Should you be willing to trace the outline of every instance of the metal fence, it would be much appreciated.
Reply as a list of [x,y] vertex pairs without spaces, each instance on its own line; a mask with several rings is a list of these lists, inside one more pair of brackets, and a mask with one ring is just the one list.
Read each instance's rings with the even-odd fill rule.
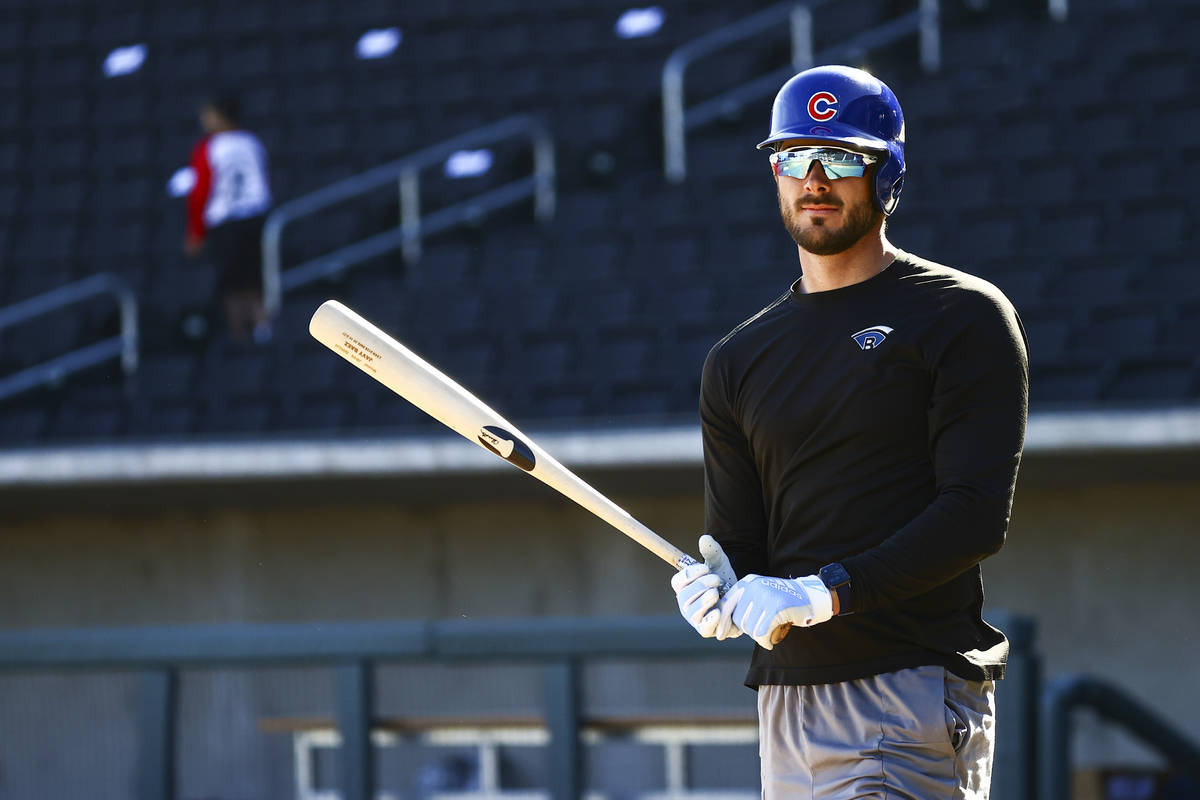
[[1057,678],[1047,684],[1042,694],[1040,723],[1041,743],[1039,758],[1039,797],[1043,799],[1072,797],[1071,772],[1072,711],[1077,708],[1090,708],[1103,718],[1120,726],[1163,755],[1175,770],[1191,777],[1200,788],[1200,747],[1191,742],[1166,719],[1148,709],[1120,688],[1107,682],[1086,675],[1074,675]]
[[[541,673],[541,725],[547,733],[547,793],[554,798],[583,797],[582,732],[587,726],[580,692],[581,668],[598,660],[640,658],[727,659],[736,654],[729,644],[702,639],[676,617],[659,618],[553,618],[480,621],[269,624],[9,631],[0,633],[0,669],[26,672],[47,670],[136,671],[139,676],[137,698],[137,795],[140,800],[173,800],[177,795],[177,746],[180,671],[200,667],[318,665],[332,668],[335,676],[335,725],[341,753],[337,780],[343,800],[367,800],[377,795],[372,732],[377,726],[375,676],[379,664],[418,660],[440,664],[519,662],[535,666]],[[1031,619],[991,613],[988,618],[1008,633],[1012,646],[1008,676],[998,696],[1000,724],[994,798],[1008,800],[1032,796],[1038,674]]]

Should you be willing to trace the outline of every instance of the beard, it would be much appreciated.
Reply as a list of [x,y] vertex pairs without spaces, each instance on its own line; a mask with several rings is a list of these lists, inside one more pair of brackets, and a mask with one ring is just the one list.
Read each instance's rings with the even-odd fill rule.
[[[853,246],[877,225],[883,213],[870,203],[862,203],[848,208],[843,204],[832,202],[828,199],[809,196],[801,197],[789,208],[784,206],[781,197],[776,193],[784,226],[793,239],[801,248],[810,253],[823,256],[841,253]],[[839,228],[831,228],[827,219],[818,217],[811,220],[807,228],[802,228],[800,220],[801,208],[805,203],[832,205],[839,205],[843,214],[843,225]]]

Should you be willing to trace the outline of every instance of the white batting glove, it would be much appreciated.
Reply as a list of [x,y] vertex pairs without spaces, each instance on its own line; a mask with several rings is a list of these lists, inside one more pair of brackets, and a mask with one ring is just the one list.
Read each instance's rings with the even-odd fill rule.
[[721,596],[721,587],[731,588],[737,581],[728,559],[718,543],[709,534],[700,538],[699,549],[706,563],[690,565],[673,576],[671,583],[676,595],[681,614],[703,637],[721,640],[739,637],[742,631],[732,621],[734,603]]
[[676,596],[681,615],[703,637],[710,638],[715,636],[721,614],[717,607],[720,599],[718,588],[721,582],[719,577],[711,572],[706,564],[698,563],[686,567],[672,577],[671,584]]
[[773,637],[780,628],[789,624],[807,627],[827,621],[832,618],[832,598],[830,592],[817,575],[795,579],[776,578],[751,574],[742,578],[727,596],[735,606],[732,612],[733,622],[751,636],[764,649],[773,650]]
[[718,542],[711,535],[705,534],[699,538],[698,548],[702,558],[711,571],[719,577],[727,589],[731,589],[738,580],[729,560]]

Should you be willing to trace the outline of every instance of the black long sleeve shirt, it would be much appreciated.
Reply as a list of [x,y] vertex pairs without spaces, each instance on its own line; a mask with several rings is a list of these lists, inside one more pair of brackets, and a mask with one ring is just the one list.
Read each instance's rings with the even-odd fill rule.
[[1025,335],[1015,310],[999,290],[982,279],[904,253],[869,281],[810,295],[791,290],[722,339],[709,354],[702,373],[701,412],[705,464],[706,528],[723,546],[739,576],[751,573],[787,577],[810,575],[827,563],[840,561],[852,577],[848,613],[808,629],[796,628],[771,651],[755,648],[746,685],[823,683],[848,680],[919,665],[938,664],[969,680],[1001,678],[1009,646],[1003,634],[982,620],[983,588],[980,561],[999,550],[1005,538],[1026,423],[1028,371]]

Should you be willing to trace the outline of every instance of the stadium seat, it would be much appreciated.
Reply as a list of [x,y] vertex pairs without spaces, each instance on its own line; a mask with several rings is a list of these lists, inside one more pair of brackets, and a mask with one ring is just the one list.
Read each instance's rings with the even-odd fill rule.
[[1010,270],[999,271],[993,276],[993,281],[1013,304],[1019,313],[1024,309],[1033,307],[1043,298],[1043,288],[1045,284],[1045,277],[1041,271],[1036,269]]
[[194,39],[206,30],[207,10],[203,5],[189,6],[185,4],[179,4],[172,7],[157,9],[157,13],[151,14],[147,24],[148,33],[157,40],[166,41],[185,39]]
[[189,31],[186,40],[157,51],[145,68],[152,80],[164,88],[184,86],[192,87],[187,100],[189,112],[194,113],[196,104],[208,93],[213,91],[212,82],[216,59],[214,51],[196,42],[195,31]]
[[1143,400],[1150,397],[1160,404],[1178,403],[1192,396],[1196,390],[1197,374],[1195,359],[1149,359],[1139,358],[1119,365],[1112,379],[1103,392],[1103,399],[1117,401],[1130,401]]
[[1118,260],[1113,263],[1102,257],[1082,257],[1075,263],[1067,263],[1062,271],[1055,277],[1046,279],[1045,297],[1050,300],[1069,301],[1087,307],[1118,303],[1128,296],[1132,270],[1126,260]]
[[[44,167],[47,172],[54,175],[61,182],[68,177],[78,177],[88,159],[88,143],[83,137],[67,134],[59,137],[39,138],[30,143],[30,151],[31,163]],[[38,208],[43,208],[42,203],[35,199]],[[19,165],[14,162],[11,168],[16,169]],[[51,209],[55,206],[51,203],[46,206]]]
[[469,334],[447,335],[443,360],[437,366],[456,381],[466,386],[481,386],[499,373],[501,350],[497,343],[483,332],[473,332]]
[[194,403],[189,399],[166,402],[152,402],[136,401],[132,406],[134,410],[129,416],[129,434],[138,439],[176,439],[189,436],[195,433],[197,410]]
[[70,391],[65,393],[53,421],[55,436],[66,439],[86,439],[90,437],[112,438],[124,430],[124,409],[128,400],[128,387],[117,366],[113,363],[91,369],[78,378]]
[[1100,362],[1074,359],[1066,360],[1051,358],[1043,354],[1031,363],[1030,382],[1030,407],[1039,408],[1090,405],[1096,403],[1100,394],[1100,388],[1105,379]]
[[210,349],[207,357],[202,365],[198,380],[206,395],[216,398],[255,398],[265,395],[267,366],[263,359],[252,353],[235,354],[227,351],[226,347],[215,347]]
[[1086,256],[1097,252],[1103,227],[1102,216],[1097,209],[1078,203],[1066,208],[1050,208],[1043,211],[1046,218],[1042,226],[1048,235],[1033,240],[1038,242],[1037,251],[1050,258],[1061,259]]
[[[91,224],[83,230],[82,239],[86,246],[94,252],[101,252],[112,258],[125,258],[144,255],[148,233],[148,225],[140,218],[117,219],[107,216],[91,219]],[[48,248],[43,247],[41,252],[46,253]]]
[[1020,312],[1027,335],[1031,363],[1055,362],[1063,358],[1070,348],[1072,331],[1077,327],[1074,319],[1076,310],[1066,305],[1042,305]]
[[553,421],[566,420],[576,420],[588,416],[592,411],[594,405],[592,398],[596,391],[594,385],[579,381],[555,380],[535,383],[529,387],[529,402],[531,407],[536,408],[544,419]]
[[1069,346],[1072,351],[1097,357],[1125,360],[1152,353],[1158,343],[1161,324],[1157,308],[1153,307],[1141,308],[1124,304],[1119,306],[1102,307],[1093,311],[1087,324],[1074,332]]
[[[0,47],[6,52],[15,52],[19,50],[25,37],[25,28],[24,21],[16,15],[0,21]],[[4,66],[11,68],[16,63]],[[6,78],[5,87],[9,85]]]
[[[2,214],[8,219],[12,219],[15,215],[18,209],[19,201],[24,193],[14,185],[10,184],[8,185],[0,185],[0,214]],[[6,240],[11,236],[11,232],[6,229],[3,233]]]
[[570,320],[577,328],[619,330],[634,322],[637,294],[632,287],[605,281],[594,281],[582,280],[568,285],[563,312],[565,320]]
[[586,367],[594,372],[596,379],[611,384],[636,384],[640,378],[651,379],[654,375],[654,367],[658,359],[658,330],[639,327],[614,330],[603,330],[599,332],[595,357]]
[[160,355],[148,355],[141,360],[136,377],[137,395],[153,401],[174,400],[184,402],[194,393],[197,368],[196,360],[191,355],[175,353],[167,353]]
[[1168,260],[1160,264],[1157,258],[1153,265],[1140,271],[1133,276],[1132,290],[1138,299],[1157,301],[1167,304],[1186,302],[1200,299],[1200,283],[1198,279],[1196,262],[1184,258]]
[[[12,250],[13,255],[18,261],[29,264],[44,263],[49,261],[60,262],[68,260],[72,255],[74,244],[72,240],[52,218],[44,217],[17,232]],[[42,282],[46,288],[53,288],[57,283]]]
[[14,400],[6,400],[4,413],[0,415],[0,440],[10,447],[36,445],[46,436],[52,411],[39,396],[34,396],[40,398],[32,401],[27,397],[21,405],[17,406]]
[[[258,41],[231,50],[220,57],[219,62],[221,80],[227,81],[253,79],[260,79],[270,75],[274,62],[274,50],[267,41]],[[270,113],[262,103],[250,103],[245,106],[256,114]]]
[[1194,357],[1196,352],[1195,333],[1200,326],[1200,299],[1197,299],[1194,286],[1191,298],[1184,300],[1180,299],[1174,304],[1170,305],[1164,315],[1164,325],[1161,340],[1162,344],[1160,350],[1165,354],[1182,357],[1190,356]]
[[500,374],[511,375],[526,371],[542,380],[561,378],[568,381],[580,376],[581,369],[586,375],[596,367],[592,364],[579,364],[578,339],[567,332],[532,332],[520,337],[519,348],[508,349]]
[[339,431],[344,425],[350,414],[349,404],[345,398],[303,398],[296,404],[285,403],[279,414],[272,416],[270,425],[272,431],[296,434],[327,433]]
[[[279,15],[272,21],[276,28],[282,35],[290,39],[295,34],[305,33],[314,34],[324,30],[340,16],[330,4],[319,0],[303,0],[289,4],[288,13]],[[339,12],[351,10],[347,9],[336,9]]]
[[117,408],[88,409],[68,406],[63,409],[55,420],[53,434],[56,438],[69,441],[108,440],[114,439],[122,430],[123,413]]
[[[0,68],[0,86],[17,100],[0,108],[0,128],[25,131],[20,138],[0,136],[0,215],[13,221],[0,235],[7,268],[0,294],[9,301],[106,268],[119,269],[138,290],[147,329],[157,330],[139,390],[164,398],[162,417],[137,427],[133,405],[116,405],[130,420],[96,419],[101,430],[199,435],[275,425],[407,428],[420,423],[400,410],[375,419],[366,407],[337,403],[343,382],[305,360],[332,359],[308,341],[307,318],[322,299],[339,296],[461,372],[494,382],[495,402],[531,404],[531,416],[693,413],[696,372],[711,343],[784,291],[798,272],[794,249],[782,229],[761,154],[752,148],[765,129],[769,98],[687,134],[689,180],[676,186],[662,177],[660,69],[673,48],[742,13],[730,4],[665,2],[663,27],[649,36],[622,40],[613,28],[628,4],[569,2],[550,13],[530,0],[405,9],[377,0],[342,8],[326,0],[301,0],[282,13],[256,0],[115,9],[100,16],[79,0],[61,0],[0,19],[0,44],[13,43]],[[910,45],[871,55],[900,95],[908,118],[909,171],[904,199],[890,223],[894,243],[919,255],[978,273],[1008,293],[1026,321],[1035,373],[1048,383],[1033,396],[1055,403],[1137,401],[1139,380],[1149,401],[1164,387],[1198,398],[1200,387],[1174,376],[1198,291],[1191,252],[1197,224],[1188,189],[1200,175],[1200,151],[1185,141],[1162,141],[1162,159],[1138,165],[1126,157],[1141,143],[1147,106],[1154,103],[1165,130],[1190,131],[1200,118],[1185,65],[1193,44],[1180,33],[1197,12],[1187,0],[1170,0],[1169,13],[1131,16],[1104,5],[1072,4],[1070,25],[1001,6],[943,17],[943,70],[927,76],[914,65]],[[558,210],[552,225],[538,226],[525,203],[458,230],[425,239],[421,261],[406,265],[397,252],[287,295],[273,341],[222,364],[225,340],[212,267],[182,258],[183,202],[165,195],[166,183],[200,138],[195,103],[225,85],[242,91],[248,124],[269,144],[275,194],[280,202],[516,111],[538,113],[556,134]],[[396,186],[355,205],[299,221],[284,238],[287,267],[397,224]],[[695,65],[687,74],[690,103],[787,58],[783,32],[751,54],[732,52]],[[494,169],[482,178],[448,181],[435,166],[425,173],[422,202],[427,211],[524,168],[526,152],[515,144],[494,145]],[[403,32],[397,51],[373,61],[355,58],[354,45],[365,30],[396,26]],[[146,62],[132,74],[103,78],[104,54],[144,40]],[[168,387],[185,379],[191,359],[194,383],[206,385],[188,410]],[[196,313],[209,320],[208,335],[193,339],[178,333],[179,323]],[[60,435],[56,416],[37,428],[48,441]],[[523,378],[508,389],[494,377],[503,369]],[[1111,98],[1133,94],[1141,98],[1126,108]],[[885,13],[887,3],[869,3],[864,14]]]
[[668,383],[640,380],[632,382],[619,382],[612,386],[611,390],[602,407],[597,407],[593,412],[597,414],[610,413],[631,417],[640,422],[661,422],[674,411],[677,404],[672,397],[674,393],[672,385]]
[[208,24],[209,31],[220,39],[266,33],[272,26],[276,16],[266,4],[249,4],[235,0],[219,0],[210,5]]
[[269,402],[256,398],[229,400],[222,398],[215,398],[210,395],[201,407],[199,424],[201,429],[214,435],[235,435],[252,436],[272,429],[273,412]]
[[998,214],[993,212],[977,219],[964,219],[960,234],[964,240],[972,243],[972,248],[978,253],[1012,252],[1015,248],[1022,232],[1018,226],[1018,220],[1007,214]]
[[[314,76],[329,75],[341,60],[349,56],[344,52],[340,53],[334,41],[320,38],[314,33],[313,38],[293,39],[276,49],[277,67],[283,75],[295,76],[295,80],[302,76]],[[294,108],[297,113],[304,113],[305,108],[302,106]]]

